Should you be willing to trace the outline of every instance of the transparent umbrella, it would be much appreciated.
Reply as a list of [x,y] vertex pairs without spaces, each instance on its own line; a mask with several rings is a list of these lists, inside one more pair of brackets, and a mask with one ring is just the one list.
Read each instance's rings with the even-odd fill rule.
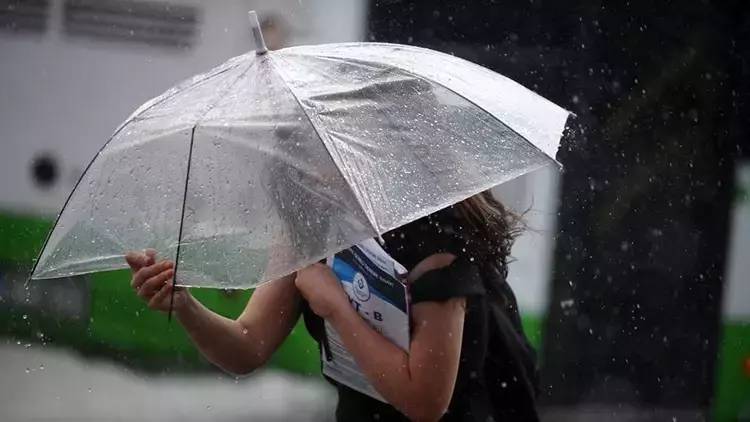
[[178,285],[245,289],[289,273],[315,261],[541,167],[556,164],[554,160],[568,112],[509,79],[468,61],[427,49],[382,43],[353,43],[295,47],[267,52],[252,11],[257,50],[234,58],[212,70],[184,82],[143,105],[122,124],[92,160],[62,210],[33,271],[32,279],[52,278],[125,268],[124,251],[153,248],[176,261],[176,281]]

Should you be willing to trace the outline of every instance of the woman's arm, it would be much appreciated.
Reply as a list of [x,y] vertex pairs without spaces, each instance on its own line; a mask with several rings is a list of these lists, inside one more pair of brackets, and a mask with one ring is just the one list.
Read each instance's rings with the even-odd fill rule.
[[[176,316],[202,354],[211,362],[226,371],[237,374],[246,374],[263,365],[287,336],[299,318],[300,310],[300,296],[294,284],[294,275],[290,275],[262,285],[255,290],[242,314],[235,320],[229,319],[210,311],[192,296],[187,289],[179,288],[175,291],[174,310]],[[147,302],[150,308],[165,311],[169,309],[172,286],[173,263],[167,261],[155,262],[155,251],[147,251],[147,254],[129,253],[126,258],[134,273],[132,284],[139,296]]]
[[[347,348],[378,392],[392,405],[413,420],[437,420],[444,414],[450,403],[457,376],[460,355],[465,307],[465,298],[456,298],[443,302],[426,302],[415,304],[412,308],[413,329],[409,353],[405,352],[374,330],[361,318],[350,304],[334,275],[325,266],[313,267],[298,272],[297,284],[315,312],[327,319],[333,326]],[[417,278],[424,272],[450,264],[454,257],[430,257],[413,270],[409,278]]]
[[415,324],[408,354],[370,327],[351,306],[333,314],[329,320],[347,348],[378,392],[391,404],[413,420],[430,421],[439,419],[447,409],[452,396],[458,370],[464,319],[464,298],[457,298],[442,302],[426,302],[413,305],[413,320]]
[[177,318],[186,330],[193,342],[207,359],[224,370],[236,374],[247,374],[264,365],[288,335],[300,316],[300,297],[294,284],[294,276],[290,275],[265,284],[255,289],[242,314],[235,321],[212,312],[191,296],[188,305],[176,312]]

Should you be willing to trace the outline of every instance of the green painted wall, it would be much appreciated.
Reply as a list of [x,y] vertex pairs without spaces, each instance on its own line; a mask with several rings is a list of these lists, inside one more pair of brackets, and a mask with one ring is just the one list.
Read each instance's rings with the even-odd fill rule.
[[750,321],[734,321],[723,324],[722,340],[717,365],[716,390],[714,410],[714,421],[750,421],[750,367],[744,366],[750,364]]
[[[127,270],[93,274],[90,284],[90,317],[88,321],[58,321],[42,314],[30,312],[26,319],[21,318],[25,311],[21,309],[0,309],[0,334],[31,340],[39,340],[39,333],[43,333],[49,345],[70,346],[84,353],[110,356],[120,361],[143,368],[157,370],[167,367],[196,369],[210,367],[192,345],[179,324],[168,322],[164,314],[148,310],[142,301],[135,296],[129,286],[129,275]],[[0,213],[0,268],[26,273],[41,247],[51,226],[51,222],[36,218]],[[272,359],[272,366],[304,374],[319,374],[317,347],[300,322]],[[216,289],[193,289],[194,295],[209,308],[229,317],[236,317],[243,310],[251,291],[229,293]]]
[[[179,324],[168,322],[164,314],[149,310],[130,290],[128,271],[117,271],[92,275],[90,283],[90,317],[88,321],[63,321],[30,313],[25,320],[21,309],[0,309],[0,334],[28,341],[43,342],[56,347],[70,347],[84,354],[105,357],[146,370],[203,370],[211,368],[193,346]],[[718,421],[735,421],[741,409],[750,409],[750,377],[743,370],[744,360],[750,357],[750,322],[724,323],[722,347],[718,360],[714,419]],[[27,270],[41,247],[51,223],[42,219],[0,213],[0,269]],[[320,376],[317,346],[300,321],[272,360],[271,366],[303,374]],[[195,296],[210,309],[229,317],[236,317],[242,311],[250,295],[249,291],[229,293],[215,289],[192,289]],[[542,336],[542,317],[534,315],[523,315],[524,329],[532,344],[539,349]]]
[[[208,367],[179,325],[168,322],[165,315],[149,310],[133,293],[129,286],[129,275],[127,270],[93,274],[90,284],[90,317],[88,321],[59,321],[32,314],[24,321],[21,310],[0,311],[0,333],[33,340],[42,331],[52,345],[67,345],[85,353],[106,355],[139,367],[156,370],[167,367],[192,368]],[[51,226],[50,221],[5,213],[0,215],[0,264],[6,268],[27,270],[35,258]],[[300,321],[271,362],[272,366],[304,374],[319,374],[318,348]],[[209,308],[227,317],[236,317],[242,311],[250,295],[249,291],[228,293],[217,289],[193,289],[194,295]],[[523,320],[524,328],[532,343],[538,347],[541,339],[541,321],[539,317],[527,315]]]

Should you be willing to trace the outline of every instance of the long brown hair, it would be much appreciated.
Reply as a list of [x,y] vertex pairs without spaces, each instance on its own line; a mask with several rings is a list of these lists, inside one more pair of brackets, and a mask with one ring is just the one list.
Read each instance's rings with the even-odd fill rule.
[[507,276],[507,266],[509,262],[512,245],[517,237],[524,231],[525,227],[521,216],[508,209],[492,195],[490,191],[484,191],[454,205],[453,207],[457,215],[472,235],[464,237],[467,247],[467,254],[485,262],[493,262],[498,266],[503,276]]

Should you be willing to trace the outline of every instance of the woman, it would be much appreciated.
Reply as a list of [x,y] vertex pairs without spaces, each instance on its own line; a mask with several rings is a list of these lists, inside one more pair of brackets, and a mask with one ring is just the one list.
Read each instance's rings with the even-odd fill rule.
[[[339,393],[337,420],[459,420],[463,421],[510,420],[537,420],[534,404],[536,381],[533,352],[523,335],[514,297],[505,281],[507,259],[519,221],[486,192],[386,234],[383,248],[409,270],[407,281],[410,285],[412,330],[409,352],[404,352],[370,327],[355,311],[332,271],[324,264],[315,264],[256,289],[242,315],[236,321],[224,318],[203,307],[184,289],[175,290],[174,312],[197,346],[210,361],[227,371],[243,375],[264,364],[286,336],[302,313],[309,331],[319,343],[323,340],[323,319],[332,325],[359,366],[387,404],[335,383]],[[143,254],[129,253],[127,259],[134,271],[133,286],[152,309],[168,310],[171,291],[172,262],[156,262],[153,250]]]

